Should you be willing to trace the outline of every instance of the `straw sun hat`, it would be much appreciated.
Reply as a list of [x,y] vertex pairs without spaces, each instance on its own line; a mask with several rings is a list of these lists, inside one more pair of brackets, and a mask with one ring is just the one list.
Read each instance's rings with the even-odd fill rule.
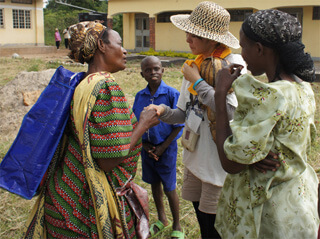
[[171,22],[178,28],[187,32],[198,36],[204,38],[216,41],[223,44],[236,49],[240,47],[239,42],[229,31],[230,15],[227,10],[220,6],[212,2],[206,1],[201,3],[192,11],[191,15],[179,14],[181,15],[174,15],[170,17]]

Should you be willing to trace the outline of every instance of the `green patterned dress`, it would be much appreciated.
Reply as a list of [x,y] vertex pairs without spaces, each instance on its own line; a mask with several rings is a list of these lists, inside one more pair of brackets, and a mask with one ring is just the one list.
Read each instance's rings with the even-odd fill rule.
[[[248,75],[243,75],[236,80],[233,85],[239,104],[231,123],[232,135],[225,141],[224,148],[227,158],[238,163],[249,165],[247,169],[237,174],[229,174],[225,181],[218,206],[217,217],[215,226],[224,239],[238,238],[262,238],[283,239],[290,238],[309,239],[316,238],[319,226],[319,220],[317,210],[317,203],[318,197],[317,192],[318,182],[317,175],[307,161],[307,157],[311,144],[314,139],[316,131],[314,123],[315,103],[314,94],[309,83],[296,83],[285,81],[279,81],[272,83],[263,83]],[[278,154],[281,166],[276,172],[270,171],[264,174],[249,166],[265,158],[270,150]]]
[[[67,150],[64,159],[52,178],[51,178],[45,194],[45,222],[48,238],[99,238],[95,213],[94,204],[86,176],[83,160],[82,149],[79,142],[72,109],[74,105],[72,101],[71,106],[71,114],[69,126]],[[105,159],[119,157],[126,157],[112,172],[107,174],[107,178],[110,184],[114,188],[122,187],[127,182],[133,179],[136,173],[137,163],[141,148],[141,142],[138,143],[130,153],[129,150],[132,132],[137,122],[137,120],[132,111],[120,87],[109,73],[96,73],[89,76],[82,81],[87,81],[98,80],[95,90],[96,101],[93,107],[88,121],[89,139],[92,158],[100,158]],[[132,211],[129,207],[125,197],[120,197],[120,210],[127,225],[130,238],[136,238],[135,229],[135,217]],[[113,228],[109,227],[102,232],[110,239],[113,234]]]

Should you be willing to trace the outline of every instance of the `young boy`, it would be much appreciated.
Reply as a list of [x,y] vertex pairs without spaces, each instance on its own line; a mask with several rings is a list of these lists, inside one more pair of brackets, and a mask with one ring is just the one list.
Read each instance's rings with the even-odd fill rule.
[[[168,199],[173,219],[172,231],[171,236],[178,237],[173,235],[181,234],[182,231],[179,220],[179,199],[176,190],[176,170],[177,148],[177,144],[176,140],[181,136],[183,125],[179,124],[171,125],[161,122],[159,124],[149,129],[142,137],[143,148],[141,153],[142,161],[142,180],[150,184],[158,215],[158,221],[150,226],[150,234],[151,238],[155,237],[161,232],[170,226],[170,224],[166,216],[163,201],[163,190]],[[141,63],[141,75],[148,83],[147,87],[137,93],[133,107],[133,111],[138,119],[142,110],[150,104],[165,104],[176,109],[176,104],[179,97],[179,91],[167,85],[162,81],[162,77],[164,70],[159,59],[153,56],[146,56]],[[161,183],[164,186],[162,191]]]

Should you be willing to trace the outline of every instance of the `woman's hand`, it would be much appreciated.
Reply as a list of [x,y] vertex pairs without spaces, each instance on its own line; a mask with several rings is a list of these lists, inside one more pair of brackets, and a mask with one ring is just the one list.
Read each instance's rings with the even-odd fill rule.
[[243,68],[243,66],[238,64],[231,64],[225,67],[224,67],[218,72],[216,82],[216,91],[221,91],[219,92],[227,93],[231,87],[234,80],[238,78],[241,74],[240,73]]
[[273,172],[277,170],[280,166],[280,164],[278,160],[278,155],[270,151],[266,158],[254,164],[253,163],[253,167],[257,170],[262,173],[266,173],[268,171],[273,171]]
[[165,108],[159,105],[150,104],[150,105],[144,108],[144,110],[152,110],[150,109],[156,110],[157,115],[160,116],[163,114],[165,109],[163,109]]
[[146,106],[143,111],[142,111],[140,115],[139,124],[143,124],[143,125],[146,129],[146,130],[160,123],[158,116],[159,116],[156,109],[152,108],[147,109]]
[[193,64],[190,66],[188,64],[184,63],[182,71],[186,80],[192,83],[194,83],[199,79],[201,78],[198,67],[197,66],[195,63],[191,63]]

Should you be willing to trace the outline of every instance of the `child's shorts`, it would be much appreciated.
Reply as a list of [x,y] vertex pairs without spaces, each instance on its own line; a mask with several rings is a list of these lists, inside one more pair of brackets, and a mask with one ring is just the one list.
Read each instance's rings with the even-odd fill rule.
[[142,162],[142,180],[147,183],[152,184],[160,182],[162,183],[165,192],[170,192],[176,188],[176,170],[177,148],[177,142],[169,144],[170,145],[159,159],[158,161],[154,160],[154,159],[149,157],[146,151],[143,148],[141,152]]

